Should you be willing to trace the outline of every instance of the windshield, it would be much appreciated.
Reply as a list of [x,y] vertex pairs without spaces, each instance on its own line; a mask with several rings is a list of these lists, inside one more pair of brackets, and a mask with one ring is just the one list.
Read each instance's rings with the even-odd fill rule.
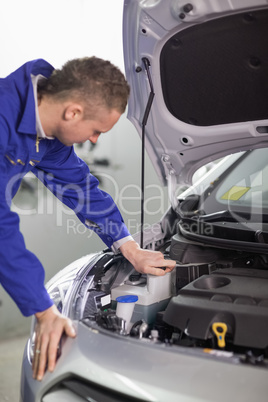
[[268,184],[267,180],[268,164],[268,153],[266,148],[257,150],[249,151],[244,153],[217,178],[212,182],[206,190],[197,194],[193,194],[185,199],[180,206],[179,214],[180,212],[179,230],[186,238],[220,247],[224,247],[230,249],[248,250],[268,253]]
[[264,217],[267,215],[268,207],[268,150],[265,148],[247,152],[242,155],[235,164],[230,167],[219,179],[214,182],[206,193],[204,199],[200,208],[204,210],[205,214],[209,214],[220,211],[227,210],[237,212],[245,213],[256,216],[257,215]]

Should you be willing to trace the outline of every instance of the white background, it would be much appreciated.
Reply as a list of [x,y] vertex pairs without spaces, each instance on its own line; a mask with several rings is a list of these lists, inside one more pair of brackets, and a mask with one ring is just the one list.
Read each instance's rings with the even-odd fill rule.
[[73,58],[95,55],[109,60],[123,69],[122,28],[122,22],[123,0],[10,0],[1,3],[0,23],[1,41],[1,53],[0,74],[1,78],[14,70],[26,61],[37,58],[43,58],[50,62],[55,68],[59,68],[66,61]]

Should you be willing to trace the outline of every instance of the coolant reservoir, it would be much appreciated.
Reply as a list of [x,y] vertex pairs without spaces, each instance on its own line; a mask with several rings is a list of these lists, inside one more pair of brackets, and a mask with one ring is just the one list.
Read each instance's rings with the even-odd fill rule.
[[137,295],[138,299],[135,305],[133,316],[131,320],[133,322],[143,319],[149,324],[153,322],[158,311],[164,310],[173,294],[173,284],[174,272],[170,272],[162,276],[147,275],[147,284],[138,285],[124,284],[113,289],[112,288],[111,295],[112,301],[115,301],[117,297],[127,295]]

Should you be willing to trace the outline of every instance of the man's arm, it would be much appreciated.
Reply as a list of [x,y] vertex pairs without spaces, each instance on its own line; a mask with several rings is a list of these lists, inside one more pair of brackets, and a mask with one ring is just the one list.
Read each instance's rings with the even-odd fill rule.
[[[87,165],[77,157],[71,148],[64,147],[60,144],[42,160],[34,172],[53,193],[63,202],[74,210],[80,220],[88,226],[87,221],[92,221],[92,228],[106,244],[109,247],[130,235],[114,202],[108,194],[98,189],[98,181],[90,175]],[[49,371],[53,371],[55,366],[57,349],[61,336],[64,332],[69,336],[76,336],[71,330],[70,321],[52,308],[36,314],[38,322],[37,327],[37,338],[33,369],[34,378],[42,380],[47,362]],[[165,260],[162,253],[143,249],[132,239],[122,244],[119,248],[122,253],[130,262],[138,272],[147,274],[162,275],[172,270],[175,266],[175,261]],[[53,177],[46,177],[53,172]],[[166,270],[158,269],[165,266]],[[46,174],[40,175],[40,171]],[[94,228],[95,223],[98,229]]]
[[50,150],[32,171],[36,175],[59,200],[74,211],[78,218],[89,230],[93,230],[110,249],[115,242],[123,238],[129,236],[130,234],[125,225],[119,209],[110,195],[99,188],[99,181],[90,172],[89,168],[86,163],[79,158],[75,153],[73,147],[66,147],[55,139],[50,146]]

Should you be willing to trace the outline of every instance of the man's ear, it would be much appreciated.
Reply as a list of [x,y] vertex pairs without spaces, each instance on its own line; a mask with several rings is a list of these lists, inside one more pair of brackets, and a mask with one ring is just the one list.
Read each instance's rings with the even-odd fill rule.
[[69,104],[69,105],[65,107],[63,115],[64,120],[69,121],[75,121],[82,118],[83,116],[83,106],[77,103],[72,103],[74,104]]

